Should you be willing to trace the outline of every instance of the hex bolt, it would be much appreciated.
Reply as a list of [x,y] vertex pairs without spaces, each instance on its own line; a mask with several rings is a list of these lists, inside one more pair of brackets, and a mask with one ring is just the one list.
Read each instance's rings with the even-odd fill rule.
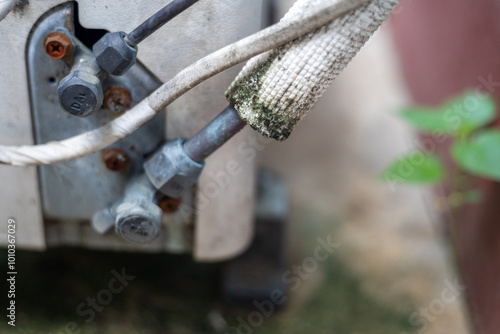
[[107,149],[103,152],[103,160],[108,170],[114,171],[116,172],[124,170],[128,166],[130,159],[127,153],[121,148],[114,147]]
[[106,233],[114,227],[116,234],[128,242],[139,244],[145,244],[150,242],[157,238],[162,232],[162,210],[157,204],[157,191],[145,175],[141,174],[128,181],[123,197],[113,204],[95,213],[91,223],[93,230],[102,235]]
[[72,41],[64,32],[55,31],[50,33],[46,36],[44,43],[45,53],[53,59],[61,59],[71,55],[73,51],[74,46]]
[[124,87],[117,85],[112,86],[105,92],[104,97],[103,107],[112,111],[116,113],[121,113],[129,109],[131,105],[132,101],[131,93]]
[[162,227],[161,223],[162,217],[162,211],[155,203],[155,198],[156,190],[145,175],[141,175],[128,182],[123,202],[116,207],[115,231],[118,235],[129,242],[143,244],[151,242],[161,234]]
[[63,109],[64,110],[76,116],[82,117],[86,117],[101,108],[103,101],[103,97],[101,81],[96,75],[80,70],[73,71],[61,81],[57,89],[60,103]]
[[124,215],[118,215],[117,218],[115,230],[119,236],[128,241],[134,243],[143,244],[148,243],[155,239],[159,234],[161,230],[161,210],[158,216],[157,212],[153,213],[148,212],[145,208],[135,213],[128,212]]

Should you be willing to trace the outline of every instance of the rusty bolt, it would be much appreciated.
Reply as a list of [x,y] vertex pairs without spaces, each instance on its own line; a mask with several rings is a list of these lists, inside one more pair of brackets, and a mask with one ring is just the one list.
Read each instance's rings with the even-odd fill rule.
[[123,150],[115,147],[116,148],[110,148],[104,151],[103,156],[103,160],[107,168],[112,171],[120,171],[124,170],[127,166],[129,162],[129,157],[127,153]]
[[172,198],[167,196],[163,196],[158,202],[158,206],[161,208],[164,213],[172,213],[177,211],[182,202],[182,199],[178,198]]
[[44,45],[47,55],[54,59],[59,59],[63,58],[72,54],[73,50],[73,44],[71,40],[64,32],[52,32],[48,34],[44,41]]
[[121,86],[115,85],[109,88],[106,92],[104,96],[104,100],[103,104],[104,108],[108,109],[116,113],[121,113],[129,109],[132,101],[131,93],[125,88]]

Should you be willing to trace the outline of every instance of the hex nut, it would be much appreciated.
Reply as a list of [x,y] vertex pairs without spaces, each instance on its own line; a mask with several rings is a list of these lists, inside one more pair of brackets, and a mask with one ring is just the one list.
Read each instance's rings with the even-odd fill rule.
[[77,70],[72,72],[61,81],[57,89],[61,108],[71,114],[81,117],[86,117],[101,108],[103,101],[103,94],[101,82],[97,76],[86,72]]
[[195,185],[204,167],[204,163],[199,163],[192,160],[184,150],[183,145],[186,139],[179,139],[168,142],[144,163],[145,173],[156,188],[166,195],[172,198],[177,198],[181,197],[182,193]]
[[158,206],[151,202],[141,198],[138,198],[133,200],[124,202],[117,207],[116,212],[115,230],[118,235],[127,241],[134,243],[142,244],[149,243],[159,236],[161,232],[161,227],[162,211]]
[[115,32],[111,33],[108,33],[101,38],[93,47],[93,52],[97,62],[102,69],[112,75],[119,76],[128,71],[135,63],[138,49],[129,45],[124,38],[127,35],[123,32]]

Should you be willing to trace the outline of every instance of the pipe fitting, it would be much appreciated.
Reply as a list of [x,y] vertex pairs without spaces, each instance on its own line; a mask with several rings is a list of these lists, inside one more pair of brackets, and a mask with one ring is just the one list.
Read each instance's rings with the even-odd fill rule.
[[130,46],[125,40],[126,33],[122,32],[114,32],[112,33],[108,33],[102,37],[99,41],[94,44],[93,51],[96,61],[101,68],[112,75],[118,76],[122,75],[130,69],[135,63],[138,50],[136,46]]
[[164,194],[175,199],[181,197],[182,193],[195,185],[204,167],[204,163],[197,162],[191,159],[182,146],[186,140],[181,138],[173,141],[169,141],[144,163],[145,172],[154,186]]
[[92,226],[95,231],[100,234],[104,234],[110,230],[114,225],[116,234],[128,242],[139,244],[145,244],[150,242],[157,238],[161,233],[162,229],[162,210],[157,204],[157,191],[146,176],[142,174],[130,180],[127,185],[123,199],[119,200],[114,204],[95,213],[92,220]]

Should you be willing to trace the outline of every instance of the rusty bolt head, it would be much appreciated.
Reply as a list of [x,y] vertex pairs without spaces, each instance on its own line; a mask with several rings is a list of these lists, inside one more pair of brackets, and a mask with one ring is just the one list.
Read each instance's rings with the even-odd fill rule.
[[44,41],[44,45],[47,55],[54,59],[61,59],[65,57],[70,55],[73,51],[73,44],[71,40],[67,35],[62,32],[56,32],[52,32],[48,34]]
[[107,168],[112,171],[121,171],[125,169],[128,165],[129,161],[129,157],[127,153],[123,150],[115,147],[116,148],[110,148],[104,151],[103,156],[103,160]]
[[116,113],[121,113],[129,109],[131,105],[132,99],[130,92],[125,88],[121,86],[115,85],[109,88],[106,92],[104,96],[104,100],[103,104],[104,108],[108,109]]
[[161,208],[164,213],[173,213],[177,211],[182,202],[182,198],[172,198],[168,196],[163,196],[158,202],[158,206]]

